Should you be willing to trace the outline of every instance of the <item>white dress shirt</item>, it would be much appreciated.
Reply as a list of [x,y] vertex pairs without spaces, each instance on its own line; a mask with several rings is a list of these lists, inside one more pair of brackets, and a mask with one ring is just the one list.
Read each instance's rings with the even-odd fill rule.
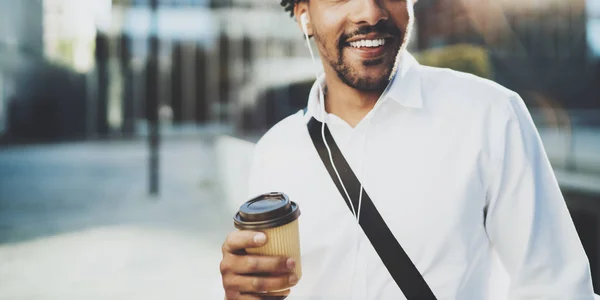
[[593,299],[589,264],[535,127],[524,103],[517,94],[490,81],[456,71],[422,66],[408,53],[404,53],[395,77],[372,111],[354,128],[333,114],[321,115],[316,84],[310,93],[307,112],[300,111],[277,124],[257,143],[249,187],[250,196],[272,191],[284,192],[301,207],[300,228],[303,277],[287,299],[405,299],[343,200],[316,151],[305,126],[312,116],[320,121],[326,120],[336,142],[396,238],[410,257],[438,299],[490,299],[497,295],[491,292],[490,272],[493,252],[497,254],[510,277],[508,299]]

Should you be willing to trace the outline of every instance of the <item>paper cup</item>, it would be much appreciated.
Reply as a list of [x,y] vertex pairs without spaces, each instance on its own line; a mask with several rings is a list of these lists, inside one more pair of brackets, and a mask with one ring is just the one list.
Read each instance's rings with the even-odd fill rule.
[[[267,237],[267,243],[261,247],[245,249],[247,253],[259,255],[278,256],[290,257],[294,259],[296,263],[294,272],[300,280],[302,275],[299,230],[298,219],[300,215],[300,211],[298,205],[290,200],[284,193],[269,193],[257,197],[243,204],[234,218],[234,224],[237,229],[244,230],[260,231],[265,233]],[[280,291],[267,291],[264,295],[274,296],[281,295]]]

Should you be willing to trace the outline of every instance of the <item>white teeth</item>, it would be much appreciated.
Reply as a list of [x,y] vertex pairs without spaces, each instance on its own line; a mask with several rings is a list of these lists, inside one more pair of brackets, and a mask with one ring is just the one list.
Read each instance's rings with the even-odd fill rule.
[[363,40],[352,42],[351,41],[350,46],[355,48],[368,47],[376,47],[383,46],[385,43],[385,39],[376,39],[374,40]]

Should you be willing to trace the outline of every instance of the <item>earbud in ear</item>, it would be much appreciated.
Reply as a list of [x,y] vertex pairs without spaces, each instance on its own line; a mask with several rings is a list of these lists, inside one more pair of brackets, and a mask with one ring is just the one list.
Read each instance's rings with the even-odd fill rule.
[[305,12],[306,13],[302,13],[300,17],[302,29],[303,29],[305,35],[308,35],[308,22],[309,24],[307,13]]

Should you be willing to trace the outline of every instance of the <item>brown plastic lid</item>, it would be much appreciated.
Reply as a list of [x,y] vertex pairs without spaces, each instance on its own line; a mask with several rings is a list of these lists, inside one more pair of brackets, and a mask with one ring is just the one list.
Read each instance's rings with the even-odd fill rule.
[[277,192],[274,192],[261,195],[244,203],[234,217],[234,224],[236,228],[243,230],[253,230],[273,228],[281,226],[292,222],[299,217],[300,211],[297,204],[290,200],[286,194]]

